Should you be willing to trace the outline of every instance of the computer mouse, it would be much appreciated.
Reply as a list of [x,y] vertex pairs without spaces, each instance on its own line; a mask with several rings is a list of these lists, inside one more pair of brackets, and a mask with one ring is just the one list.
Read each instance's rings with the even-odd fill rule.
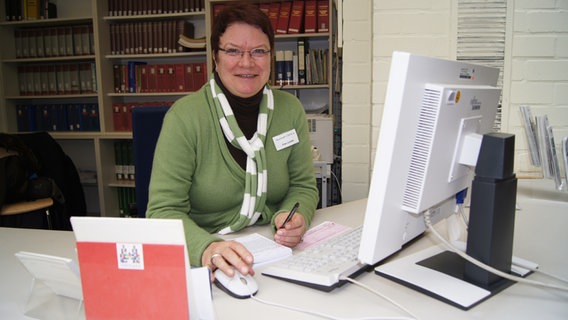
[[236,298],[242,299],[249,298],[258,292],[258,286],[255,279],[249,275],[243,275],[235,270],[235,273],[233,277],[230,277],[223,272],[219,269],[214,271],[215,279],[215,285],[230,295]]

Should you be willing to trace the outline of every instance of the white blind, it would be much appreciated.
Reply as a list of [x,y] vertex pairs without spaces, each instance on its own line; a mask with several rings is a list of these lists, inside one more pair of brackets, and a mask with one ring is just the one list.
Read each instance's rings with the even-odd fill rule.
[[[461,60],[483,65],[499,68],[501,70],[499,76],[498,85],[502,90],[503,69],[505,49],[506,18],[507,8],[506,0],[458,0],[457,48],[457,60]],[[501,125],[501,106],[499,106],[497,117],[495,125],[496,129],[500,129]]]

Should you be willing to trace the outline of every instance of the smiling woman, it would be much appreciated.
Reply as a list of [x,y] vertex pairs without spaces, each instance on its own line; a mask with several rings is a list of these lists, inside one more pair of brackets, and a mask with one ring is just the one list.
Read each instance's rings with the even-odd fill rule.
[[[310,224],[318,202],[318,195],[311,157],[311,146],[304,109],[296,97],[284,91],[272,90],[268,84],[274,41],[274,32],[267,16],[254,5],[244,2],[228,4],[217,14],[212,28],[210,40],[214,63],[214,70],[209,80],[200,90],[177,101],[166,114],[156,148],[149,190],[147,217],[181,219],[184,224],[191,265],[208,265],[212,271],[218,268],[231,278],[236,270],[243,275],[254,275],[252,254],[240,243],[233,241],[224,241],[217,235],[238,231],[250,225],[271,224],[275,232],[274,241],[290,247],[297,245]],[[285,224],[285,220],[294,203],[299,203],[300,210]]]

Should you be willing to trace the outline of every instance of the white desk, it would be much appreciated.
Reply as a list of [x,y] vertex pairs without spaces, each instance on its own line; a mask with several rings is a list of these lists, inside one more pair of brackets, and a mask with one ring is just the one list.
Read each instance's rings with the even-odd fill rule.
[[[568,293],[520,284],[516,284],[468,311],[463,311],[371,273],[364,273],[356,279],[380,291],[409,309],[421,319],[568,319]],[[568,241],[568,195],[551,192],[551,181],[524,180],[519,183],[518,204],[520,209],[517,213],[514,251],[515,255],[540,263],[543,270],[568,278],[568,250],[564,249]],[[22,310],[31,278],[12,254],[22,250],[75,258],[73,233],[67,232],[0,228],[0,319],[25,319]],[[260,288],[257,298],[328,314],[341,318],[354,318],[370,316],[408,316],[391,304],[352,284],[347,284],[329,293],[323,292],[263,276],[258,269],[256,278]],[[234,299],[214,287],[213,292],[213,301],[217,319],[321,319],[316,317],[261,304],[251,299],[243,300]],[[350,226],[358,226],[362,221],[366,200],[360,200],[337,206],[328,207],[319,211],[314,220],[314,225],[329,220]],[[426,235],[399,254],[405,255],[438,243],[432,235]],[[258,232],[266,235],[270,233],[268,227],[251,227],[246,232]],[[551,281],[545,275],[535,274],[529,277],[534,280]]]

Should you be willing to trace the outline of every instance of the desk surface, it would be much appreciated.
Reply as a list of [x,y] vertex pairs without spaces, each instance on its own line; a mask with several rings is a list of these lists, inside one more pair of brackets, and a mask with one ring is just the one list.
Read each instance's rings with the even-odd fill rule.
[[[410,310],[421,319],[501,319],[506,318],[527,319],[568,319],[568,293],[520,284],[516,284],[494,297],[467,311],[463,311],[371,273],[364,273],[356,279],[379,291]],[[552,191],[551,181],[523,180],[519,184],[514,247],[514,255],[540,263],[544,271],[568,278],[568,251],[563,247],[568,241],[568,194],[559,194]],[[76,259],[73,232],[0,228],[0,319],[26,319],[23,310],[32,278],[15,258],[14,253],[21,250],[72,258]],[[408,316],[386,301],[353,284],[347,284],[329,293],[323,292],[260,275],[260,268],[255,276],[260,288],[257,298],[343,318]],[[234,299],[213,286],[213,302],[217,319],[321,319],[314,316],[265,305],[251,299],[243,300]],[[366,201],[360,200],[319,210],[314,220],[313,225],[329,220],[349,226],[356,226],[362,223]],[[434,236],[427,234],[398,254],[404,255],[438,244]],[[266,227],[247,228],[246,233],[257,232],[269,236],[270,230]],[[540,274],[532,274],[530,280],[551,281],[547,276]]]

